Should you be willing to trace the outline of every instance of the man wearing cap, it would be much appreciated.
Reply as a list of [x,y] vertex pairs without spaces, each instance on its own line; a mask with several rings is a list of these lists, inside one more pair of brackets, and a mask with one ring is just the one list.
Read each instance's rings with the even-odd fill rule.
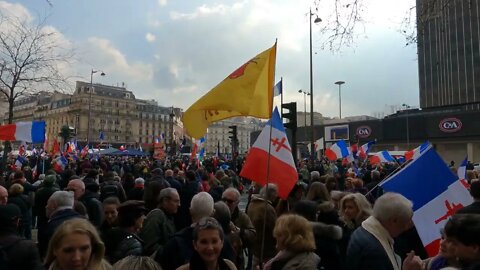
[[15,205],[9,204],[7,205],[0,205],[0,245],[6,253],[6,257],[0,260],[5,260],[7,265],[6,269],[43,269],[43,268],[38,251],[34,242],[23,238],[17,235],[17,228],[19,224],[19,219],[21,215],[20,209]]
[[155,209],[149,212],[146,218],[142,229],[139,236],[145,241],[145,255],[151,255],[156,252],[162,253],[163,247],[166,243],[175,233],[175,229],[174,216],[177,212],[180,205],[180,198],[176,189],[172,188],[166,188],[160,191],[160,203],[157,209]]
[[123,203],[117,208],[118,214],[117,221],[118,219],[118,227],[111,229],[105,233],[104,240],[106,250],[105,255],[109,261],[109,262],[113,264],[119,260],[130,255],[137,256],[143,255],[143,242],[137,234],[142,228],[145,217],[145,206],[143,201],[130,200]]

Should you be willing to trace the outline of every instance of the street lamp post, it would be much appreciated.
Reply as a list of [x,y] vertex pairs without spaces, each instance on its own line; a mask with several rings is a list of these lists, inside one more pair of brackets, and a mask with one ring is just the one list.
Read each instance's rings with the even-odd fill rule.
[[334,83],[337,84],[339,88],[339,119],[341,119],[342,118],[341,113],[341,85],[346,83],[343,81],[338,81]]
[[105,76],[106,74],[102,71],[92,69],[91,72],[91,77],[89,93],[89,99],[88,114],[87,133],[87,144],[90,144],[90,138],[91,120],[91,106],[93,87],[93,74],[98,73],[96,72],[101,72],[100,74],[101,76]]
[[407,145],[407,149],[410,149],[409,131],[409,117],[408,113],[409,113],[410,106],[406,104],[402,104],[403,108],[404,107],[406,111],[406,133]]
[[[310,59],[310,108],[311,140],[311,145],[312,149],[311,154],[313,160],[314,154],[313,149],[315,142],[315,137],[313,109],[313,71],[312,50],[312,16],[316,14],[313,14],[310,7],[309,14],[309,27],[310,25],[309,31]],[[318,23],[322,21],[317,15],[316,20],[315,18],[314,23]]]
[[301,89],[297,91],[300,93],[303,93],[304,95],[304,125],[305,129],[304,127],[305,133],[305,140],[307,140],[307,128],[306,130],[307,125],[307,121],[306,106],[306,98],[307,94],[309,97],[310,95],[311,94],[304,91]]

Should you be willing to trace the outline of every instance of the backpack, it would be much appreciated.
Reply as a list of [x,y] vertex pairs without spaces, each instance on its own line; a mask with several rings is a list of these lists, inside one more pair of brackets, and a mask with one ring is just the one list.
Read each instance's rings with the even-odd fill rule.
[[118,187],[115,183],[115,182],[110,180],[110,181],[105,182],[102,186],[100,191],[101,195],[100,196],[100,200],[103,201],[107,198],[113,196],[119,198],[119,192]]
[[20,237],[16,237],[8,239],[5,244],[0,244],[0,269],[10,269],[9,266],[9,261],[8,251],[19,242],[24,239]]

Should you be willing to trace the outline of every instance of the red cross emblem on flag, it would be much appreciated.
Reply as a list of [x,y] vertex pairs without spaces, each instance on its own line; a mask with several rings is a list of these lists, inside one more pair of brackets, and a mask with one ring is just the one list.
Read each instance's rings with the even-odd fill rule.
[[284,148],[288,151],[291,152],[291,149],[285,144],[286,140],[286,137],[283,137],[281,140],[278,138],[271,139],[272,144],[275,148],[275,151],[278,152],[283,148]]

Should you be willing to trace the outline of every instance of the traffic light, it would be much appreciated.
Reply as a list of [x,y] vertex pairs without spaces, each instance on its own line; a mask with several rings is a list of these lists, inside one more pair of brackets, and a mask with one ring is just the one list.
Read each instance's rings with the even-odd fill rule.
[[235,150],[235,149],[238,142],[237,131],[237,126],[229,126],[230,131],[229,132],[231,135],[228,137],[231,139],[232,145],[233,147],[231,148]]
[[[282,118],[284,118],[288,120],[288,122],[284,124],[285,128],[289,129],[293,131],[296,131],[297,127],[297,106],[296,102],[292,102],[288,103],[282,104]],[[284,109],[288,109],[288,112],[284,113]]]

